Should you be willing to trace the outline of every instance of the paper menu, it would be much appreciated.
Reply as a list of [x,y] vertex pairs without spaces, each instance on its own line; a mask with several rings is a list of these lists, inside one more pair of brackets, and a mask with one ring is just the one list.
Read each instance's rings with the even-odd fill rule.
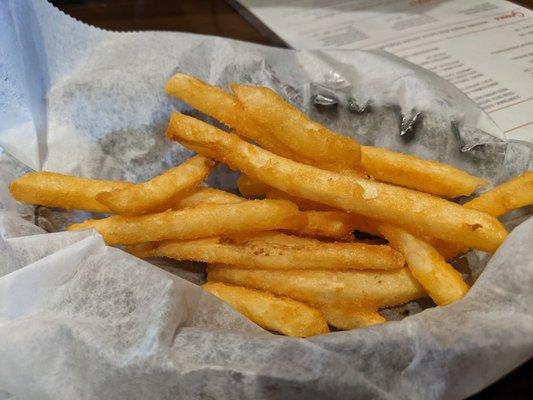
[[533,11],[506,1],[496,0],[388,0],[376,1],[366,0],[350,1],[332,0],[320,1],[243,0],[239,1],[293,48],[382,49],[428,69],[453,83],[486,111],[505,133],[508,138],[533,141]]

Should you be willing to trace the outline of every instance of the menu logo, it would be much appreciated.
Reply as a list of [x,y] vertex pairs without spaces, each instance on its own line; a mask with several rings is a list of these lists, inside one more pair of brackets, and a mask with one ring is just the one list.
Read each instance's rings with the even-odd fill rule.
[[499,16],[493,17],[496,19],[494,20],[500,21],[516,17],[524,17],[525,15],[523,12],[519,11],[512,11],[505,14]]

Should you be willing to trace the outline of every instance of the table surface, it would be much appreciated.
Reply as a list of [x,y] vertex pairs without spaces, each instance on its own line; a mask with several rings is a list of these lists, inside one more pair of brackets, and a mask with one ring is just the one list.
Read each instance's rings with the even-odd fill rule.
[[[105,29],[121,31],[126,30],[157,30],[180,31],[219,36],[273,46],[285,47],[284,42],[245,10],[234,0],[225,1],[221,0],[50,0],[54,5],[79,20]],[[533,398],[533,386],[530,382],[533,375],[533,361],[530,361],[497,382],[471,398],[477,400],[511,399],[516,400]],[[514,2],[533,9],[533,0],[514,1]]]

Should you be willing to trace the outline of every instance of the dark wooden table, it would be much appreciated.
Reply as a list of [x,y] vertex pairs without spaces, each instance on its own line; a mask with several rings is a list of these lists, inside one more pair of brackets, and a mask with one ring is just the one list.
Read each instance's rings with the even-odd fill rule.
[[[52,0],[51,2],[59,8],[79,20],[105,29],[116,30],[158,30],[181,31],[220,36],[273,46],[284,47],[285,43],[255,18],[248,13],[234,0],[225,1],[221,0]],[[533,399],[533,384],[529,381],[533,380],[533,361],[530,361],[470,399],[479,400],[508,399],[512,400]],[[533,8],[533,0],[514,1],[529,8]]]

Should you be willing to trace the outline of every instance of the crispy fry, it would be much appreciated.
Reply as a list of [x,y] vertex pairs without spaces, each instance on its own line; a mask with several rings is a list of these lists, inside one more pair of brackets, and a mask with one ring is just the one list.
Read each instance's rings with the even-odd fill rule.
[[[305,217],[306,222],[298,226],[297,229],[287,231],[294,234],[315,237],[322,237],[342,239],[349,237],[354,228],[354,217],[347,213],[336,211],[327,211],[323,212],[317,211],[301,212]],[[191,193],[180,199],[173,205],[172,209],[178,209],[188,207],[194,207],[203,204],[228,204],[246,201],[246,199],[236,195],[221,190],[209,188],[199,188]]]
[[[290,233],[304,236],[343,239],[349,238],[355,226],[359,226],[361,218],[355,216],[350,214],[338,211],[310,211],[301,213],[305,216],[306,222],[296,228],[298,229],[288,230]],[[193,207],[202,204],[225,204],[236,203],[246,201],[246,199],[236,195],[221,190],[209,188],[199,188],[181,199],[173,205],[173,209],[178,209],[188,207]]]
[[233,308],[260,326],[266,329],[279,332],[289,336],[300,337],[307,337],[327,333],[329,329],[323,315],[316,309],[306,304],[284,297],[279,297],[269,293],[240,286],[235,286],[217,282],[209,282],[201,286],[206,290],[228,304]]
[[166,85],[166,92],[170,95],[177,97],[194,108],[205,114],[213,117],[226,125],[236,128],[235,126],[244,113],[235,98],[224,90],[215,86],[212,86],[200,80],[182,73],[177,73],[169,79]]
[[210,265],[207,269],[209,281],[217,281],[269,291],[279,295],[289,296],[297,300],[318,305],[342,305],[374,309],[402,304],[425,296],[424,290],[411,274],[407,268],[387,271],[367,271],[295,270],[279,270],[243,269],[222,265]]
[[[533,172],[530,171],[525,173],[486,192],[466,203],[462,206],[482,211],[495,217],[501,216],[515,209],[533,204]],[[463,245],[431,238],[429,242],[435,247],[444,258],[448,260],[453,258],[462,253],[468,252],[469,248]]]
[[132,183],[119,181],[99,180],[89,179],[43,171],[28,173],[12,182],[9,187],[11,195],[18,201],[31,204],[41,205],[49,207],[58,207],[68,209],[77,209],[95,212],[108,213],[112,211],[109,208],[96,200],[96,196],[101,192],[132,187]]
[[437,305],[446,305],[454,302],[464,297],[468,291],[468,286],[464,281],[460,273],[449,264],[445,260],[439,252],[429,244],[422,240],[399,228],[384,224],[379,227],[380,231],[394,248],[401,252],[405,257],[409,268],[414,277],[417,279]]
[[248,119],[252,120],[271,136],[275,138],[296,153],[320,163],[331,163],[341,168],[356,168],[360,165],[361,151],[359,143],[349,137],[338,134],[311,120],[297,108],[288,103],[271,89],[264,87],[233,84],[229,86],[244,109]]
[[485,212],[496,217],[501,216],[515,209],[529,205],[533,205],[533,171],[529,171],[494,188],[482,194],[476,198],[464,204],[464,206],[470,208]]
[[296,196],[314,200],[354,213],[391,223],[420,235],[426,235],[490,252],[495,251],[506,237],[507,231],[497,219],[482,212],[466,208],[443,199],[423,193],[354,176],[348,176],[323,170],[282,158],[242,140],[235,135],[226,133],[199,120],[177,113],[173,113],[167,133],[168,137],[196,150],[198,145],[208,148],[214,158],[252,177],[278,189]]
[[307,211],[302,212],[306,217],[306,224],[301,228],[294,230],[289,230],[288,232],[293,234],[314,237],[318,237],[338,239],[344,239],[353,238],[352,233],[354,230],[354,217],[347,213],[339,211]]
[[138,215],[150,212],[164,211],[169,208],[176,200],[179,196],[193,189],[206,179],[215,165],[213,161],[202,156],[196,156],[189,159],[180,165],[170,169],[146,182],[138,184],[124,189],[120,189],[107,192],[103,192],[97,195],[97,200],[105,205],[115,213],[127,215]]
[[287,193],[280,190],[274,189],[270,189],[266,194],[266,198],[277,199],[281,199],[288,200],[298,205],[299,209],[305,211],[334,211],[339,209],[327,205],[310,200],[291,195]]
[[445,260],[450,260],[459,255],[468,251],[469,248],[459,244],[455,243],[442,241],[443,240],[427,237],[421,238],[432,246],[443,256]]
[[271,189],[271,187],[259,181],[253,179],[243,174],[241,174],[237,180],[237,186],[240,192],[244,197],[249,198],[260,198],[265,197],[266,193]]
[[246,201],[246,199],[234,194],[218,189],[206,187],[200,187],[189,193],[184,196],[177,199],[172,205],[172,209],[180,209],[190,207],[195,207],[204,204],[232,204]]
[[328,324],[329,325],[342,330],[347,330],[375,325],[386,322],[386,319],[377,312],[369,309],[359,308],[342,305],[327,305],[318,307],[319,311],[323,314]]
[[218,235],[233,234],[256,231],[293,228],[302,216],[295,205],[289,202],[281,200],[250,200],[234,204],[207,204],[181,210],[136,216],[115,216],[98,220],[90,220],[77,224],[71,225],[67,230],[77,230],[94,228],[102,234],[107,244],[130,244],[171,239],[187,240]]
[[337,270],[356,269],[397,269],[403,267],[404,259],[400,254],[388,246],[384,245],[372,245],[354,242],[350,243],[327,243],[308,238],[297,238],[279,233],[259,233],[236,238],[224,237],[219,237],[186,241],[165,241],[148,251],[141,252],[133,248],[129,249],[133,254],[143,257],[166,257],[175,259],[229,264],[245,268],[281,269],[333,269]]
[[[282,191],[275,189],[271,189],[265,197],[273,199],[283,199],[288,200],[298,205],[299,209],[310,211],[306,214],[308,218],[307,228],[302,228],[301,234],[307,234],[314,237],[311,230],[314,225],[319,229],[325,230],[323,232],[316,231],[315,236],[342,238],[341,232],[352,232],[356,230],[367,233],[374,236],[381,236],[378,230],[379,222],[367,217],[349,213],[341,212],[333,207],[291,195]],[[320,221],[328,216],[329,212],[333,219],[339,221],[343,225],[339,225],[339,235],[335,234],[332,226],[328,226],[332,221]]]
[[465,195],[470,195],[473,191],[487,183],[485,180],[471,175],[450,165],[431,160],[423,159],[415,156],[392,151],[388,149],[368,146],[362,146],[361,165],[375,179],[437,195],[452,198]]
[[166,89],[167,93],[180,99],[199,111],[216,119],[226,125],[235,129],[236,133],[240,136],[253,140],[263,147],[271,151],[284,157],[308,164],[313,162],[294,152],[275,138],[264,134],[258,125],[254,121],[247,117],[242,106],[233,96],[222,89],[208,84],[196,78],[181,73],[177,73],[167,82]]

